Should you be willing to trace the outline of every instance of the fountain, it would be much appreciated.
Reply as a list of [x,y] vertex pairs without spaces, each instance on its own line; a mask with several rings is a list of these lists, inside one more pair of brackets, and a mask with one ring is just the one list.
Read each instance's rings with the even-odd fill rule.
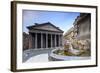
[[49,55],[49,60],[52,61],[62,61],[75,60],[79,60],[90,59],[90,50],[88,49],[89,47],[87,40],[78,40],[80,41],[68,42],[68,41],[64,43],[63,47],[64,46],[65,47],[55,49],[51,51],[51,53]]

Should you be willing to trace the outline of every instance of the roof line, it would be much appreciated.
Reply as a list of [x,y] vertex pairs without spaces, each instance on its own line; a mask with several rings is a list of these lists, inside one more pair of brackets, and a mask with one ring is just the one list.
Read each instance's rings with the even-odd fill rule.
[[63,32],[63,30],[62,30],[58,27],[57,27],[50,22],[45,22],[47,23],[43,23],[41,24],[35,23],[35,25],[27,26],[27,27],[29,30],[33,28],[34,27],[36,27],[46,25],[50,25]]

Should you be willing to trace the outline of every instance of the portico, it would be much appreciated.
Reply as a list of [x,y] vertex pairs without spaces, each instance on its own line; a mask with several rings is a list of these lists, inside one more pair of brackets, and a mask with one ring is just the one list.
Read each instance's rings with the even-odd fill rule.
[[49,22],[48,23],[38,24],[36,23],[35,25],[27,27],[29,30],[29,48],[37,49],[48,48],[52,48],[61,47],[62,45],[62,41],[63,31],[61,30],[60,29]]

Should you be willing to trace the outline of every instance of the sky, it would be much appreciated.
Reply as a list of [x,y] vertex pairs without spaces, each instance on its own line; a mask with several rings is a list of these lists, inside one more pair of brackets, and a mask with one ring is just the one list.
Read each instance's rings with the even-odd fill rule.
[[78,16],[81,14],[77,12],[60,12],[56,11],[58,12],[52,11],[43,11],[29,10],[23,10],[23,11],[22,15],[23,13],[22,18],[23,16],[22,20],[23,28],[23,32],[24,32],[28,33],[28,29],[25,27],[32,25],[34,25],[34,23],[40,23],[38,24],[49,22],[58,27],[62,30],[64,31],[64,33],[68,31],[66,30],[69,30],[72,26],[73,28],[73,24],[75,20],[77,17]]

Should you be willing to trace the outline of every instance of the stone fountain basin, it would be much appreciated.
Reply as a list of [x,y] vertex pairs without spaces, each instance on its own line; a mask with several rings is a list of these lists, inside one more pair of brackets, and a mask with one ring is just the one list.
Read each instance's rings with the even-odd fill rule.
[[90,57],[82,56],[67,56],[61,55],[54,53],[56,51],[61,49],[55,49],[50,52],[52,53],[49,53],[49,60],[52,61],[62,61],[75,60],[83,60],[90,59]]

